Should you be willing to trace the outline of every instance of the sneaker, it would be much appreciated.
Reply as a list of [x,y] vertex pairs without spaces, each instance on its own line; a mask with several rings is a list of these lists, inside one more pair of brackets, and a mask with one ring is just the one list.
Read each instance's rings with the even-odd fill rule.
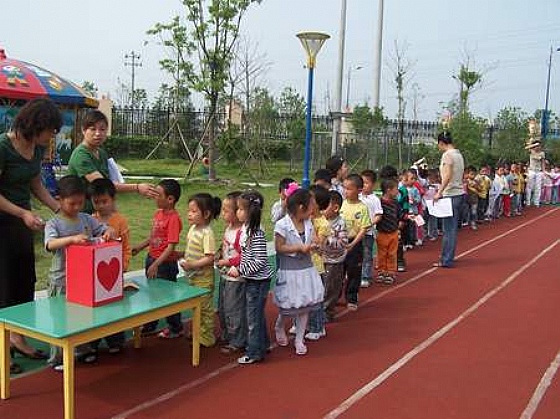
[[119,354],[122,350],[123,349],[122,346],[118,345],[117,346],[113,346],[108,348],[108,353],[111,354]]
[[406,272],[406,266],[404,265],[398,265],[397,270],[399,272]]
[[435,237],[431,237],[430,236],[429,241],[433,241],[432,242],[437,240],[437,236]]
[[294,325],[292,325],[289,330],[288,333],[294,335],[296,334],[296,326]]
[[476,223],[472,223],[471,225],[471,229],[474,230],[478,230],[478,227]]
[[297,355],[303,355],[307,354],[308,348],[307,350],[307,346],[303,343],[296,343],[295,346],[295,350]]
[[391,275],[386,275],[384,278],[383,283],[387,285],[391,285],[394,284],[395,280],[395,278]]
[[367,288],[371,285],[370,280],[369,280],[365,278],[361,280],[360,288],[361,287],[362,288]]
[[165,339],[170,339],[179,338],[184,336],[184,331],[174,332],[169,329],[170,328],[166,328],[159,332],[157,336],[160,338]]
[[381,272],[380,274],[378,274],[375,280],[375,282],[380,283],[382,283],[384,280],[384,276]]
[[313,341],[316,341],[320,339],[321,338],[326,336],[326,329],[324,328],[319,332],[310,332],[305,335],[305,339]]
[[51,367],[53,370],[54,371],[58,372],[62,372],[64,371],[64,367],[62,363],[55,363],[57,364],[52,364]]
[[250,357],[246,355],[245,355],[237,359],[238,364],[246,365],[255,363],[259,361],[259,360]]
[[347,309],[350,311],[357,311],[358,309],[358,304],[356,303],[348,303],[347,305]]

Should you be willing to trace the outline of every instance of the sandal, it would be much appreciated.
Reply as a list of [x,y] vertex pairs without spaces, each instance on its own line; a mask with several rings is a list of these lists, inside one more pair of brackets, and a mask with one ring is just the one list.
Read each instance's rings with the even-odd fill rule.
[[284,329],[275,329],[276,339],[278,346],[284,347],[288,345],[288,339],[286,335],[286,333]]
[[307,346],[303,343],[296,343],[295,346],[295,350],[297,355],[303,355],[307,354]]
[[19,374],[23,373],[24,370],[23,369],[18,363],[11,363],[10,366],[10,374],[16,375]]

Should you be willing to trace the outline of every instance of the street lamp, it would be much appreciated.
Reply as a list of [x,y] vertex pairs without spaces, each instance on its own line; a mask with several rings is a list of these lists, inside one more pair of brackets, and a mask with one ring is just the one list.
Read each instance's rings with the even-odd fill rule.
[[[541,136],[543,140],[545,140],[548,132],[548,118],[549,120],[548,109],[549,97],[551,74],[551,70],[552,58],[554,50],[551,46],[549,55],[548,70],[547,81],[545,99],[545,106],[544,111],[541,118]],[[556,51],[560,51],[560,48],[557,48]]]
[[357,71],[362,69],[364,67],[357,65],[359,66],[357,66],[353,68],[350,66],[348,70],[347,78],[347,82],[346,101],[346,112],[348,112],[349,106],[350,92],[351,78],[351,74],[353,70]]
[[313,81],[313,74],[317,55],[325,41],[331,37],[327,34],[318,32],[302,32],[295,35],[297,36],[306,52],[307,57],[308,79],[307,105],[306,112],[306,131],[305,146],[304,163],[302,185],[305,188],[309,188],[310,184],[309,172],[311,149],[312,129],[311,124]]

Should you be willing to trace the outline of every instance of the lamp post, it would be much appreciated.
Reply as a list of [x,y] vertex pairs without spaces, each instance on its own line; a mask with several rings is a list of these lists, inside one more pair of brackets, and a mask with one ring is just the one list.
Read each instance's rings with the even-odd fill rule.
[[[544,111],[541,118],[541,136],[543,140],[545,140],[548,132],[548,121],[549,117],[548,112],[549,94],[550,90],[551,70],[552,58],[554,50],[551,46],[549,56],[548,69],[546,90],[545,97],[545,106]],[[560,48],[557,48],[556,51],[560,51]]]
[[350,92],[351,80],[351,74],[353,70],[357,71],[362,69],[364,67],[357,65],[359,66],[357,66],[353,68],[350,66],[348,70],[347,78],[347,82],[346,101],[346,111],[348,111],[349,107]]
[[317,55],[325,41],[331,37],[327,34],[319,32],[302,32],[295,35],[297,36],[306,52],[307,57],[308,79],[307,104],[306,113],[306,128],[305,149],[302,186],[309,189],[310,183],[309,171],[311,152],[312,127],[311,126],[313,82],[314,69]]

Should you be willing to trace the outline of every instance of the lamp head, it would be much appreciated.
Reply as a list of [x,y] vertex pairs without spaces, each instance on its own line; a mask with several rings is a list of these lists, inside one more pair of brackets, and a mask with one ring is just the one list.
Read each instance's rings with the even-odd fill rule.
[[296,35],[302,44],[306,52],[308,61],[308,68],[315,68],[316,57],[322,46],[326,40],[330,38],[329,34],[318,32],[301,32]]

